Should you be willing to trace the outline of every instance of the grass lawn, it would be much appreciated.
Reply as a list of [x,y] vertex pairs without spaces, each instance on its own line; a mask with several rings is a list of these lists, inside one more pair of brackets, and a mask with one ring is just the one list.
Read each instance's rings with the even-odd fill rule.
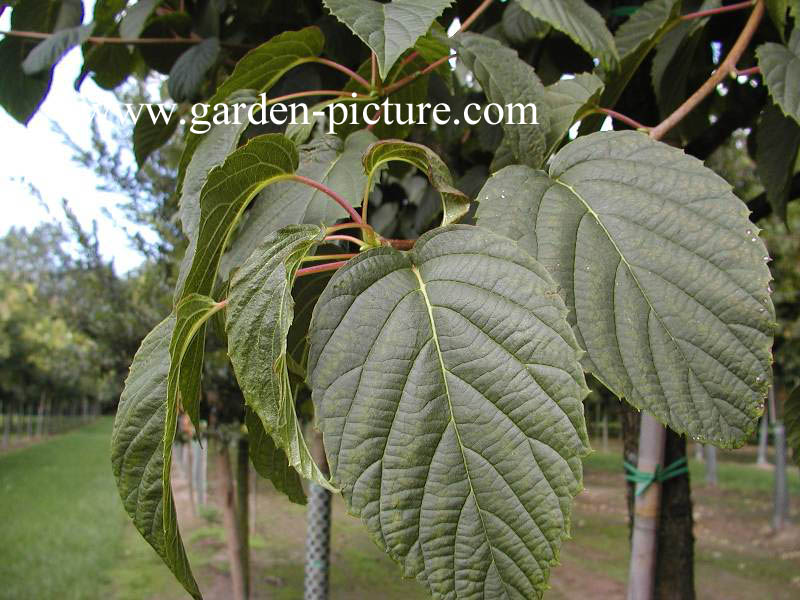
[[[148,545],[140,538],[121,508],[108,461],[112,418],[103,418],[88,426],[0,456],[0,599],[177,600],[187,597]],[[739,462],[727,453],[720,453],[718,489],[703,484],[703,464],[691,462],[695,516],[697,597],[714,600],[791,599],[800,594],[800,527],[794,526],[782,536],[773,536],[768,527],[771,506],[772,472]],[[577,499],[572,524],[572,538],[563,545],[560,566],[552,570],[552,590],[544,597],[554,600],[580,598],[624,598],[629,552],[623,476],[619,449],[591,455],[585,463],[586,489]],[[252,599],[284,600],[302,598],[305,508],[289,503],[262,479],[257,484],[256,527],[251,536]],[[428,597],[419,583],[400,579],[400,569],[372,543],[361,523],[346,514],[341,499],[335,497],[332,539],[331,600],[422,600]],[[207,600],[221,600],[231,597],[224,532],[214,502],[214,460],[209,460],[209,504],[193,515],[180,465],[176,468],[174,486],[181,529],[200,586]],[[800,490],[798,470],[791,468],[790,483],[795,509]]]
[[[31,446],[0,455],[0,514],[2,518],[0,529],[0,598],[17,600],[58,598],[64,600],[118,597],[145,598],[148,593],[116,594],[120,582],[116,576],[124,577],[130,569],[120,567],[127,555],[136,561],[136,573],[130,572],[128,589],[136,591],[135,581],[161,581],[164,570],[148,545],[139,539],[123,511],[111,473],[109,450],[112,418],[105,417],[87,426]],[[163,585],[172,585],[167,574]]]

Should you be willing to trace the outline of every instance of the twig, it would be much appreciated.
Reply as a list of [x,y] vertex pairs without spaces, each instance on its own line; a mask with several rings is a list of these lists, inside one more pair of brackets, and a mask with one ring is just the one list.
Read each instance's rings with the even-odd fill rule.
[[326,260],[343,259],[349,259],[358,255],[354,253],[341,253],[339,254],[317,255],[304,256],[301,260],[301,262],[310,262]]
[[296,181],[317,189],[327,195],[348,212],[352,219],[357,223],[362,223],[361,216],[355,210],[349,202],[336,192],[328,187],[314,180],[302,175],[294,174],[287,178],[287,179]]
[[368,90],[372,89],[369,82],[357,73],[345,66],[332,60],[320,57],[315,57],[309,62],[314,62],[325,65],[340,71],[345,74]]
[[734,69],[732,72],[736,77],[741,76],[749,76],[759,74],[762,72],[759,66],[755,66],[753,67],[741,70]]
[[384,88],[383,93],[386,96],[409,84],[418,78],[427,74],[434,70],[439,66],[449,60],[452,56],[448,55],[435,61],[424,68]]
[[716,70],[703,85],[678,108],[656,127],[650,130],[650,138],[659,140],[693,110],[711,93],[715,90],[717,85],[725,79],[731,72],[735,71],[736,64],[747,47],[759,24],[764,14],[764,0],[757,0],[753,10],[737,40],[726,57]]
[[724,6],[718,8],[705,10],[687,14],[680,17],[681,20],[690,20],[739,10],[745,9],[754,5],[754,0],[746,0],[748,1],[740,2],[735,4]]
[[316,273],[331,271],[335,270],[345,265],[347,261],[339,261],[335,262],[322,265],[318,265],[310,267],[302,268],[296,271],[296,277],[300,277]]
[[325,241],[345,241],[353,243],[358,245],[362,248],[367,245],[364,241],[357,238],[353,236],[347,235],[330,235],[325,237]]
[[[148,45],[169,44],[185,44],[190,45],[197,44],[205,40],[201,38],[185,38],[181,37],[165,38],[130,38],[96,37],[93,36],[86,39],[84,43],[103,44]],[[31,31],[15,30],[9,31],[0,31],[0,35],[27,39],[44,40],[52,37],[55,33],[47,33]],[[221,45],[226,47],[242,49],[253,49],[255,46],[222,42]]]
[[651,127],[646,126],[627,116],[614,110],[606,108],[597,108],[595,112],[606,115],[614,119],[624,123],[638,130],[650,131]]

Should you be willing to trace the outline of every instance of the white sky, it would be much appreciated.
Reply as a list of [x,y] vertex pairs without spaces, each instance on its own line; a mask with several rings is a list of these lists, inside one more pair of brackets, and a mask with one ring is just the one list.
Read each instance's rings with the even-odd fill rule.
[[[97,221],[101,251],[106,259],[113,259],[118,272],[124,272],[141,263],[142,258],[129,244],[122,227],[137,230],[115,207],[123,197],[95,189],[101,182],[93,173],[72,161],[72,151],[63,143],[60,135],[52,131],[51,122],[56,121],[80,146],[89,147],[91,111],[87,101],[109,105],[117,103],[114,95],[97,87],[90,78],[86,78],[78,94],[72,86],[82,64],[81,49],[75,48],[57,65],[49,96],[26,127],[22,126],[0,108],[0,235],[4,235],[11,226],[33,227],[42,222],[57,219],[63,221],[62,198],[66,198],[84,227],[90,228],[93,220]],[[28,182],[40,190],[46,208],[29,192]],[[6,10],[0,20],[0,31],[9,29],[10,10]],[[92,1],[87,3],[85,21],[91,20]],[[110,211],[113,219],[108,219],[101,211],[104,207]]]

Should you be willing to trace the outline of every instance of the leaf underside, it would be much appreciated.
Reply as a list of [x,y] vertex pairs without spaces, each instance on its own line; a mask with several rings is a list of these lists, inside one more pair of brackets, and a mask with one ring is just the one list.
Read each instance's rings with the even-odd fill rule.
[[800,124],[800,27],[796,26],[792,32],[787,46],[773,43],[766,43],[757,48],[756,55],[768,90],[774,101],[781,109],[784,115],[791,118]]
[[561,538],[568,532],[571,499],[582,487],[581,457],[588,448],[581,400],[586,393],[578,346],[565,317],[566,310],[548,273],[511,241],[479,228],[454,225],[424,234],[409,253],[384,247],[365,252],[335,273],[313,312],[309,361],[312,391],[334,484],[340,486],[350,512],[361,517],[376,542],[401,564],[405,575],[423,582],[435,598],[540,598],[551,566],[557,561]]
[[616,394],[637,407],[648,410],[674,430],[720,446],[741,446],[754,429],[770,379],[774,310],[767,290],[771,276],[765,262],[766,250],[744,204],[730,191],[730,185],[695,159],[637,132],[596,133],[570,142],[552,159],[548,173],[519,166],[507,168],[493,175],[479,195],[478,224],[512,238],[547,267],[560,286],[579,340],[588,353],[583,364]]

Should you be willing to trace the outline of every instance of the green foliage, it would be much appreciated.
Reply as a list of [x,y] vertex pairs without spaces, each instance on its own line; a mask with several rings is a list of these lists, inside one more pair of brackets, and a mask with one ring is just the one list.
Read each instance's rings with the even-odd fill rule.
[[[570,499],[581,489],[580,456],[588,451],[581,400],[588,391],[578,361],[580,350],[565,318],[566,310],[547,271],[533,259],[520,254],[513,242],[471,226],[450,226],[425,234],[409,254],[386,248],[367,251],[334,276],[316,306],[311,328],[310,381],[325,440],[333,481],[340,486],[350,509],[361,517],[377,542],[403,566],[404,575],[423,581],[435,597],[451,597],[457,590],[492,597],[541,595],[550,565],[557,561],[560,539],[568,531]],[[369,390],[385,390],[378,398]]]
[[469,210],[470,199],[464,194],[453,187],[453,179],[447,166],[436,153],[423,145],[395,140],[387,140],[372,144],[363,154],[363,164],[370,182],[380,170],[382,166],[393,161],[405,162],[414,166],[427,175],[431,185],[440,193],[442,200],[442,226],[454,223],[461,219]]
[[372,0],[324,0],[325,5],[337,19],[348,26],[361,40],[376,53],[380,77],[385,79],[395,62],[425,34],[433,22],[448,7],[452,4],[452,0],[392,0],[385,4]]
[[[769,98],[759,78],[733,77],[695,106],[673,136],[692,156],[639,132],[595,132],[607,114],[634,128],[679,108],[720,62],[706,55],[710,41],[724,55],[741,45],[716,16],[682,21],[680,13],[718,7],[719,1],[648,0],[636,7],[597,1],[518,0],[511,4],[414,0],[269,3],[98,0],[91,25],[74,37],[76,3],[62,3],[64,19],[45,0],[19,0],[12,12],[12,29],[60,32],[35,47],[16,38],[0,41],[0,62],[13,85],[2,87],[0,105],[25,122],[46,94],[52,64],[91,28],[94,36],[165,38],[165,43],[84,44],[84,72],[106,88],[151,71],[168,74],[165,87],[175,102],[204,101],[216,109],[257,113],[274,102],[351,110],[372,103],[448,103],[454,116],[468,104],[514,106],[528,124],[410,123],[348,123],[324,134],[321,118],[301,125],[213,123],[207,133],[188,131],[176,174],[159,161],[180,145],[176,124],[136,123],[133,151],[142,172],[154,175],[154,209],[140,212],[166,232],[179,220],[185,240],[171,240],[170,249],[185,250],[168,316],[145,340],[134,361],[117,417],[112,452],[119,488],[133,521],[191,594],[199,597],[180,539],[169,482],[172,443],[181,408],[199,428],[203,392],[223,423],[245,421],[253,465],[293,502],[303,502],[302,478],[338,488],[380,546],[437,598],[540,597],[568,530],[571,499],[581,489],[581,460],[587,449],[583,412],[584,372],[593,373],[611,392],[697,439],[725,447],[741,445],[752,432],[770,382],[774,320],[780,320],[777,374],[787,383],[796,379],[796,241],[776,217],[767,236],[778,276],[773,310],[768,252],[748,211],[797,219],[797,15],[785,1],[767,3],[775,25],[753,29],[752,40]],[[112,346],[98,343],[86,323],[96,319],[112,339],[111,300],[99,310],[79,302],[71,317],[44,323],[24,303],[59,289],[54,277],[3,290],[3,357],[26,356],[13,367],[55,386],[69,380],[59,358],[70,352],[86,361]],[[328,481],[310,454],[303,427],[311,421],[321,426],[332,479]],[[116,156],[96,168],[127,191],[151,196]],[[92,289],[117,289],[88,241]],[[760,113],[754,160],[765,189],[762,197],[744,149],[748,128]],[[713,166],[730,161],[728,176],[749,207],[701,159]],[[468,31],[446,38],[456,16]],[[471,199],[478,199],[477,226],[452,224],[472,221]],[[751,51],[739,55],[739,69],[755,60]],[[178,183],[174,199],[163,182]],[[788,46],[777,43],[792,25]]]
[[635,132],[591,134],[565,146],[551,161],[548,174],[523,167],[508,167],[491,178],[479,196],[478,224],[519,241],[523,248],[546,265],[560,285],[582,346],[587,350],[586,368],[615,393],[637,407],[648,410],[673,429],[718,446],[741,446],[749,438],[763,409],[763,399],[769,384],[774,312],[767,287],[772,276],[764,262],[768,252],[747,218],[746,208],[730,191],[730,186],[696,160]]
[[785,115],[800,123],[800,79],[800,27],[793,30],[787,46],[768,42],[759,47],[757,51],[758,61],[768,89],[774,101]]

